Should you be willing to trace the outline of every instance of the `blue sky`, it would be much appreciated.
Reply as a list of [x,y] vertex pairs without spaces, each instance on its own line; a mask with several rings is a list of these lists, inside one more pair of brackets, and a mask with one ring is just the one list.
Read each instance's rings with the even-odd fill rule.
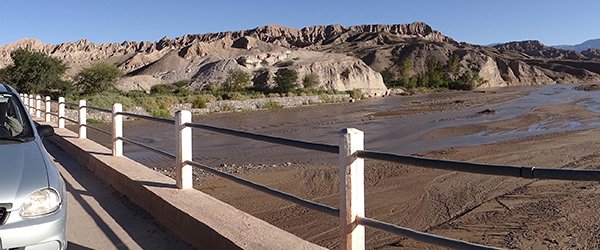
[[16,41],[23,38],[36,38],[48,43],[58,43],[79,40],[85,38],[94,42],[155,41],[165,36],[174,37],[189,34],[248,29],[269,24],[276,24],[298,28],[314,25],[335,24],[349,25],[366,24],[389,24],[422,21],[455,40],[478,44],[534,39],[549,45],[568,44],[577,44],[589,39],[600,38],[600,1],[594,0],[577,1],[541,0],[454,0],[415,0],[411,1],[393,0],[342,1],[334,0],[298,0],[294,1],[236,0],[195,1],[191,0],[129,0],[64,0],[60,1],[2,0],[0,5],[3,11],[0,15],[0,45]]

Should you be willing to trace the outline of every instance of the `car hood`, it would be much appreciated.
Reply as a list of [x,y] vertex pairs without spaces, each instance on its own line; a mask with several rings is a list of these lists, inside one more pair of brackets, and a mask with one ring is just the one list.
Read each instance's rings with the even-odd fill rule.
[[27,197],[31,192],[48,186],[48,177],[46,165],[42,153],[37,142],[34,140],[29,142],[0,144],[0,203],[11,203],[14,205],[20,205],[21,201]]

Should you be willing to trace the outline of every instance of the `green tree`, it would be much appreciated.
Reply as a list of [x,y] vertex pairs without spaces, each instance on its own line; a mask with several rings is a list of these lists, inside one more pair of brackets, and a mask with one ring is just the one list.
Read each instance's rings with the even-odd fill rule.
[[383,79],[384,84],[389,87],[392,87],[394,84],[395,86],[396,77],[395,73],[390,69],[388,68],[380,72],[381,75]]
[[302,81],[304,88],[311,89],[317,86],[320,82],[318,75],[317,75],[313,73],[309,73],[305,75]]
[[448,72],[453,75],[458,75],[460,72],[460,66],[461,68],[460,62],[460,58],[455,54],[453,54],[449,57],[447,65],[448,71]]
[[32,93],[38,93],[47,95],[64,94],[70,92],[72,86],[70,82],[65,80],[61,79],[67,67],[60,59],[54,58],[40,52],[35,52],[20,48],[11,53],[12,64],[0,70],[0,80],[11,85],[21,92]]
[[402,61],[401,69],[402,83],[402,84],[405,88],[409,88],[410,89],[415,87],[415,81],[411,80],[412,61],[407,58]]
[[243,70],[241,69],[232,69],[228,71],[226,80],[223,84],[225,90],[228,91],[240,91],[247,87],[251,86],[251,75]]
[[280,93],[285,93],[290,92],[296,89],[297,87],[298,74],[295,70],[284,68],[278,70],[275,75],[275,83],[277,84],[276,91]]
[[87,68],[85,68],[76,75],[75,80],[75,85],[82,94],[92,94],[115,89],[116,82],[119,78],[123,76],[123,72],[113,64],[103,63],[99,63]]

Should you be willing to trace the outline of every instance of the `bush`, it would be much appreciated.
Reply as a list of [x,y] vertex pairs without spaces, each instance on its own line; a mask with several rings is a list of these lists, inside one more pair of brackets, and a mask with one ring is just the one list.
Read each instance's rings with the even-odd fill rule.
[[108,109],[112,109],[113,103],[119,103],[123,105],[124,109],[133,108],[136,104],[133,99],[116,93],[108,92],[104,92],[102,93],[98,93],[91,95],[79,97],[88,101],[88,105],[101,108]]
[[182,87],[178,87],[173,93],[178,96],[187,96],[193,94],[187,89]]
[[275,81],[277,85],[276,90],[277,92],[281,93],[285,93],[293,91],[297,88],[297,84],[296,82],[298,79],[298,75],[296,71],[295,70],[287,69],[279,69],[276,73],[275,77]]
[[151,87],[150,93],[153,95],[165,95],[173,93],[175,91],[176,87],[172,85],[160,84],[159,85],[155,85]]
[[320,82],[319,78],[316,74],[312,73],[310,73],[305,75],[302,81],[304,88],[308,88],[311,89],[317,86]]
[[200,96],[196,96],[192,104],[193,108],[206,108],[206,100]]
[[232,92],[230,93],[224,93],[222,96],[224,100],[236,100],[240,101],[241,100],[245,100],[246,98],[242,93],[238,92]]
[[363,95],[362,90],[358,89],[354,89],[352,90],[346,91],[346,93],[350,94],[351,98],[355,99],[356,100],[361,100]]
[[462,90],[472,90],[478,87],[487,82],[487,81],[478,75],[478,73],[474,73],[470,71],[466,71],[461,75],[457,81],[451,82],[447,85],[449,89]]
[[14,63],[0,70],[0,81],[10,84],[20,92],[29,93],[37,93],[54,96],[61,95],[68,95],[72,90],[72,83],[61,79],[66,70],[67,66],[61,60],[49,56],[41,52],[35,52],[20,48],[15,50],[9,55]]
[[117,79],[123,76],[123,72],[114,65],[105,63],[98,63],[82,70],[75,77],[75,85],[82,94],[89,94],[112,90],[115,89],[115,86]]
[[146,97],[150,95],[144,91],[140,90],[132,90],[128,92],[127,91],[126,96],[131,98],[142,97]]
[[171,117],[171,113],[166,109],[159,109],[151,111],[151,115],[155,117],[165,118],[169,118]]
[[263,104],[262,108],[268,109],[270,110],[281,109],[283,107],[279,102],[272,100],[270,100]]
[[251,86],[251,80],[252,78],[250,74],[241,69],[232,69],[228,71],[226,80],[223,84],[224,89],[227,91],[240,91],[247,87]]
[[329,103],[333,101],[331,96],[327,94],[321,94],[320,93],[319,98],[323,103]]

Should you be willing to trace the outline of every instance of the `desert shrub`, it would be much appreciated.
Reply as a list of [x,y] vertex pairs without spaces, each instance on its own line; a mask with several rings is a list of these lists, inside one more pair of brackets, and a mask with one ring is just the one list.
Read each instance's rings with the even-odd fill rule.
[[330,95],[326,94],[320,94],[319,97],[320,100],[325,103],[329,103],[333,101]]
[[72,86],[71,82],[63,80],[62,77],[68,66],[59,59],[49,56],[41,52],[35,52],[20,48],[11,52],[10,56],[13,63],[0,70],[0,82],[4,82],[9,84],[16,88],[19,92],[30,93],[36,93],[53,96],[66,95],[72,91]]
[[192,92],[191,91],[187,89],[182,87],[178,87],[178,89],[177,87],[173,93],[178,96],[187,96],[192,94]]
[[286,93],[286,96],[289,97],[293,97],[297,96],[296,93],[293,92],[290,92]]
[[158,110],[153,110],[150,112],[152,116],[157,117],[164,118],[168,118],[172,117],[170,111],[166,109],[156,109]]
[[178,81],[171,84],[171,85],[175,86],[179,88],[183,87],[190,84],[190,80],[180,80]]
[[275,81],[277,85],[276,90],[277,92],[281,93],[285,93],[290,92],[296,89],[297,87],[298,74],[295,70],[287,69],[280,69],[276,72],[275,77]]
[[217,101],[217,97],[213,96],[215,95],[209,94],[201,94],[200,97],[202,97],[205,101],[211,103],[209,102],[213,102]]
[[193,108],[206,108],[206,100],[200,96],[195,96],[195,98],[193,102],[192,103]]
[[449,90],[450,89],[463,90],[471,90],[476,88],[487,82],[487,81],[478,75],[478,73],[474,73],[470,71],[466,71],[461,75],[457,81],[450,82],[448,85]]
[[106,63],[98,63],[82,70],[75,76],[75,85],[81,93],[85,94],[89,94],[101,92],[110,90],[115,89],[115,85],[118,78],[122,77],[124,73],[115,65]]
[[162,84],[158,84],[160,85],[155,85],[151,87],[150,93],[153,95],[164,95],[173,93],[175,91],[176,87],[172,85]]
[[279,102],[272,100],[270,100],[266,102],[262,105],[262,108],[271,110],[280,109],[283,107]]
[[267,96],[268,97],[272,98],[275,97],[280,97],[282,96],[278,93],[268,93]]
[[388,68],[389,69],[385,69],[382,71],[380,73],[383,79],[384,84],[388,87],[392,87],[396,85],[396,75],[392,70]]
[[345,92],[349,94],[350,94],[351,98],[356,99],[354,100],[358,100],[361,99],[363,95],[362,90],[358,89],[355,89],[351,90]]
[[124,94],[128,97],[132,98],[141,97],[145,97],[150,95],[144,91],[140,90],[132,90]]
[[245,100],[246,98],[242,93],[238,92],[228,92],[223,94],[222,97],[225,100]]
[[228,71],[226,80],[223,84],[223,88],[227,91],[240,91],[245,88],[250,86],[252,77],[249,73],[241,69],[232,69]]
[[131,98],[117,93],[105,92],[101,93],[94,94],[90,95],[82,96],[79,98],[87,100],[87,105],[97,107],[108,109],[112,109],[113,103],[119,103],[123,105],[124,109],[130,108],[135,106],[137,104]]
[[311,89],[317,86],[320,82],[318,75],[317,75],[313,73],[309,73],[305,75],[302,81],[304,88],[308,88]]

